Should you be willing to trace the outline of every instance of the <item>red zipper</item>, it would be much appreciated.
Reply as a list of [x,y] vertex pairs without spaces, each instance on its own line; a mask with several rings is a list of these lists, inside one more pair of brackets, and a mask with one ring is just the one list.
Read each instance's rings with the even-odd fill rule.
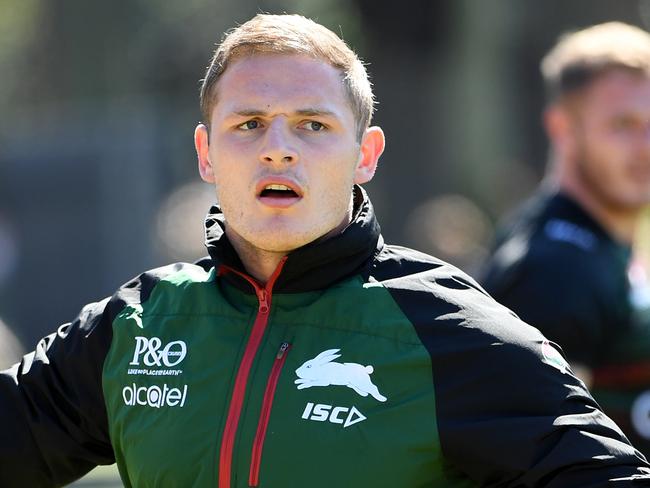
[[219,459],[219,475],[218,488],[231,488],[231,478],[232,458],[234,443],[245,395],[246,387],[251,367],[258,350],[268,322],[273,286],[281,271],[287,258],[283,257],[264,288],[259,283],[249,276],[234,269],[224,266],[220,271],[224,270],[235,273],[247,280],[254,288],[259,301],[259,308],[236,377],[226,422],[223,433]]
[[288,342],[283,342],[277,354],[269,376],[265,392],[257,430],[253,446],[250,472],[249,477],[249,487],[257,487],[259,483],[259,473],[263,448],[275,392],[281,371],[286,359],[286,354],[291,346]]

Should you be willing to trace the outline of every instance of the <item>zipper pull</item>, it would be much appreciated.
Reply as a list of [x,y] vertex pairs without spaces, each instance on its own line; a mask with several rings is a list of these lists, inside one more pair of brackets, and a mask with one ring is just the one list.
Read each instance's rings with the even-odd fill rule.
[[290,345],[289,343],[285,342],[284,341],[281,345],[279,350],[276,356],[276,359],[281,359],[286,351],[289,349]]
[[265,289],[259,289],[257,295],[258,295],[259,305],[259,312],[263,314],[267,314],[269,312],[268,297],[267,293]]

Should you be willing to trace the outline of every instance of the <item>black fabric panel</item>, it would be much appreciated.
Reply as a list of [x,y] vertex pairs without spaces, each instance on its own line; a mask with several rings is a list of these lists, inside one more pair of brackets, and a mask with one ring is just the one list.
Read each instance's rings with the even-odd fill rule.
[[115,461],[108,436],[107,421],[101,386],[103,360],[110,345],[112,332],[109,318],[120,304],[104,301],[86,306],[74,322],[61,326],[57,331],[40,341],[35,351],[25,356],[20,364],[0,374],[0,416],[3,420],[0,432],[0,487],[39,487],[60,486],[78,478],[98,464],[110,464]]
[[512,275],[508,286],[498,277],[496,268],[486,277],[485,286],[499,302],[515,311],[522,319],[540,329],[547,337],[560,344],[570,360],[594,368],[602,363],[613,339],[624,330],[629,320],[626,284],[624,273],[618,280],[614,273],[603,273],[612,263],[602,263],[579,251],[561,244],[551,243],[532,250],[522,262],[504,271]]
[[35,350],[24,357],[20,364],[0,373],[0,487],[13,488],[62,486],[81,477],[98,464],[113,464],[115,460],[108,433],[108,423],[102,387],[102,373],[104,361],[112,340],[112,322],[128,303],[144,303],[162,277],[180,270],[186,264],[175,264],[140,275],[120,288],[114,296],[85,306],[74,321],[63,325],[40,341]]
[[[451,266],[427,257],[418,265],[412,261],[419,255],[412,251],[389,247],[379,257],[374,277],[383,283],[412,324],[431,358],[437,411],[431,413],[431,421],[437,421],[443,455],[450,471],[464,474],[483,486],[535,487],[612,486],[650,486],[650,470],[640,454],[632,448],[615,424],[603,414],[582,383],[568,371],[563,372],[544,358],[543,348],[553,348],[537,330],[519,321],[513,313],[493,300],[470,278]],[[608,484],[607,479],[627,477],[640,474],[649,475],[644,480]],[[397,270],[414,272],[408,275],[394,274]]]
[[[596,368],[604,361],[613,341],[624,331],[630,319],[626,269],[630,253],[629,247],[615,242],[598,223],[566,195],[541,192],[528,202],[504,229],[482,271],[481,282],[494,298],[515,311],[522,319],[538,328],[551,339],[560,344],[571,361]],[[554,223],[565,226],[564,234],[549,237],[546,226]]]

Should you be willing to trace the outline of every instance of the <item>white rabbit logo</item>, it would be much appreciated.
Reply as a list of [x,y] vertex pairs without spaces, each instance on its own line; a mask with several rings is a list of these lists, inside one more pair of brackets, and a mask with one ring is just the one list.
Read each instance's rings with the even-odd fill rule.
[[375,369],[370,365],[365,366],[355,363],[339,363],[331,361],[341,356],[338,349],[331,349],[322,352],[312,359],[305,362],[296,371],[298,378],[295,382],[300,390],[314,386],[322,386],[337,385],[346,386],[354,390],[361,396],[365,397],[369,394],[382,403],[388,399],[381,394],[371,380],[370,375]]

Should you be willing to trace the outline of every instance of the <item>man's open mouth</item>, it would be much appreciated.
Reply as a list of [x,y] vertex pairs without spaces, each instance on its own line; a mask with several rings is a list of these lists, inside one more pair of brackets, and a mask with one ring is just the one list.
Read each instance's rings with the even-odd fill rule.
[[269,184],[264,187],[260,193],[260,197],[281,198],[295,198],[300,197],[294,190],[287,186],[282,184]]

